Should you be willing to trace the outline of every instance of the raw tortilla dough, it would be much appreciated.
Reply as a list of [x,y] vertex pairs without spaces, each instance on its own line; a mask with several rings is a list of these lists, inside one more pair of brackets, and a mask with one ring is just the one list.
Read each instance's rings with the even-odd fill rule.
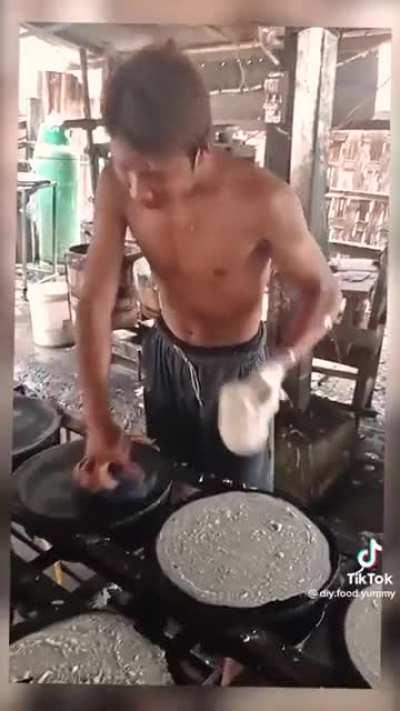
[[329,545],[320,530],[298,509],[281,499],[259,493],[229,492],[188,503],[172,515],[161,529],[156,546],[158,561],[164,573],[175,585],[200,602],[216,605],[243,608],[257,607],[272,601],[285,600],[297,595],[320,589],[329,578],[331,571]]
[[144,638],[136,631],[130,621],[119,615],[105,612],[80,615],[63,622],[56,623],[39,632],[30,635],[11,645],[10,650],[10,682],[25,680],[40,683],[139,685],[172,685],[173,681],[168,670],[164,652]]

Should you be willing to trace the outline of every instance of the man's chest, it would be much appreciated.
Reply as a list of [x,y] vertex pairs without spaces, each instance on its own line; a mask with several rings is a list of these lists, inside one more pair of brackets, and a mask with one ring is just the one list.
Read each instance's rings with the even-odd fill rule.
[[155,273],[162,278],[183,277],[197,279],[208,279],[216,276],[220,278],[241,270],[251,261],[257,248],[257,240],[249,224],[235,218],[233,208],[231,215],[227,205],[223,214],[219,206],[205,205],[202,210],[174,211],[131,209],[128,213],[128,221],[132,233]]

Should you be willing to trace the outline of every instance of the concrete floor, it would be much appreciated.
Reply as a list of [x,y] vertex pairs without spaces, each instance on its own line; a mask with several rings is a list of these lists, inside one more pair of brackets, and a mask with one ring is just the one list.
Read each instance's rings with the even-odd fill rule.
[[[28,304],[23,298],[19,282],[17,281],[15,317],[14,381],[23,384],[28,391],[37,396],[55,402],[67,413],[72,429],[79,425],[81,418],[81,409],[82,405],[77,382],[76,350],[74,346],[69,348],[45,348],[37,346],[33,343],[30,317]],[[142,387],[138,379],[138,369],[134,365],[127,367],[114,363],[112,367],[110,383],[110,402],[116,420],[127,432],[142,435],[145,429]]]

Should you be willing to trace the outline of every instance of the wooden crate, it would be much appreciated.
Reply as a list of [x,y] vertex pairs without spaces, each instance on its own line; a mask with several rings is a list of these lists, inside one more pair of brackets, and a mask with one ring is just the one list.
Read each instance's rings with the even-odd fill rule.
[[390,149],[390,131],[356,131],[331,131],[328,167],[328,184],[327,203],[330,241],[346,242],[383,249],[387,243],[389,224]]

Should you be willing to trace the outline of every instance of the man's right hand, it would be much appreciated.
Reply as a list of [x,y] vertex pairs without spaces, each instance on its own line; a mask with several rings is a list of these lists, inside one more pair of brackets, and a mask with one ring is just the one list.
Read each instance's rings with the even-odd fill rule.
[[118,485],[118,480],[112,475],[111,467],[120,468],[127,475],[131,476],[133,481],[140,483],[144,479],[144,474],[141,468],[131,460],[132,441],[115,423],[111,423],[105,427],[95,430],[89,430],[86,445],[85,456],[75,468],[74,473],[74,481],[83,489],[94,494],[115,489]]

